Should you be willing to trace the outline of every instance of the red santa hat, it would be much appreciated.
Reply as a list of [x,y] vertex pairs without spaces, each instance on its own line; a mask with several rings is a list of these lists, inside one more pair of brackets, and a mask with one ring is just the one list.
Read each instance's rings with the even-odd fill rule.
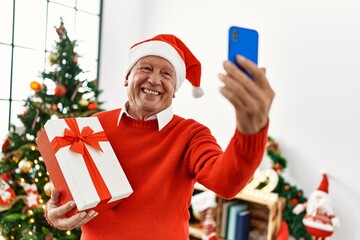
[[201,97],[204,93],[200,86],[201,69],[201,65],[199,61],[182,41],[174,35],[166,34],[161,34],[152,38],[140,42],[133,45],[130,49],[125,67],[125,77],[127,77],[130,71],[137,61],[143,57],[152,55],[161,57],[169,61],[175,69],[176,73],[176,85],[175,92],[179,89],[185,78],[192,84],[193,88],[192,95],[196,98]]
[[328,185],[329,185],[327,176],[324,172],[322,180],[317,190],[322,191],[326,193],[328,193]]

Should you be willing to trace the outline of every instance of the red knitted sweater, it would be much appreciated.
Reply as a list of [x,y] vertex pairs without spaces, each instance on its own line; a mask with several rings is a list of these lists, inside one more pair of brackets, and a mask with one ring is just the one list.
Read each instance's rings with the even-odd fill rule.
[[100,212],[95,218],[82,227],[82,239],[89,240],[95,239],[118,240],[171,240],[182,240],[189,239],[188,233],[189,209],[194,183],[197,181],[224,198],[232,198],[244,187],[262,159],[267,138],[267,125],[260,133],[252,135],[244,135],[236,130],[227,148],[223,151],[207,127],[191,119],[185,119],[175,115],[171,121],[159,132],[156,120],[144,121],[137,120],[127,117],[124,113],[118,127],[116,122],[121,110],[117,109],[96,114],[99,119],[132,187],[134,192],[113,209]]

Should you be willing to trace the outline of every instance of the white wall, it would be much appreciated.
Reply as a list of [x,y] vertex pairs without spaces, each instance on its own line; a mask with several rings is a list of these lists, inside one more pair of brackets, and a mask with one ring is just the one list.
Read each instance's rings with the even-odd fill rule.
[[124,54],[130,47],[134,43],[141,39],[145,20],[143,16],[146,9],[143,6],[143,0],[119,1],[109,0],[111,1],[104,1],[103,19],[102,28],[101,53],[100,74],[99,81],[100,87],[103,91],[99,99],[104,102],[102,107],[106,109],[118,108],[126,99],[126,90],[123,86],[124,81],[122,75],[123,70],[122,67],[124,64],[126,55]]
[[276,0],[271,1],[259,0],[254,1],[234,0],[196,0],[168,1],[158,0],[116,1],[107,0],[104,4],[104,17],[100,79],[100,88],[104,89],[103,97],[107,109],[121,106],[125,98],[125,91],[122,87],[122,72],[126,50],[132,43],[159,33],[172,33],[178,36],[188,45],[203,64],[202,86],[205,91],[203,99],[192,99],[191,95],[190,84],[184,83],[174,102],[175,113],[186,117],[193,118],[208,126],[224,148],[234,132],[235,121],[232,106],[218,93],[219,81],[217,76],[222,70],[221,63],[226,58],[227,44],[227,30],[230,25],[238,25],[258,29],[260,36],[259,65],[267,67],[267,75],[276,93],[276,97],[270,114],[271,122],[269,134],[279,142],[283,155],[288,162],[285,178],[305,191],[306,197],[319,186],[322,172],[328,173],[330,184],[330,195],[336,215],[340,218],[341,228],[336,231],[331,239],[360,239],[360,217],[359,158],[358,151],[360,144],[360,66],[360,7],[356,0],[331,1],[298,0],[294,1]]

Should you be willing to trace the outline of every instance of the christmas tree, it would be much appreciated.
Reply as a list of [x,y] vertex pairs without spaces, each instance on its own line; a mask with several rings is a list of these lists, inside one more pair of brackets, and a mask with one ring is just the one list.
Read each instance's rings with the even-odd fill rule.
[[48,67],[39,75],[43,82],[33,81],[30,85],[30,95],[25,101],[24,106],[26,110],[18,116],[24,127],[16,127],[12,124],[5,141],[2,146],[2,153],[0,163],[0,239],[79,239],[80,229],[64,231],[53,228],[47,222],[44,216],[44,207],[50,195],[52,184],[43,161],[36,145],[35,140],[38,134],[42,129],[47,120],[55,118],[80,117],[90,116],[102,110],[98,107],[102,104],[97,99],[101,91],[98,90],[94,81],[89,81],[83,77],[87,74],[79,67],[78,62],[79,55],[74,50],[77,43],[69,39],[62,18],[60,26],[55,28],[59,38],[55,43],[54,49],[48,54]]
[[281,197],[285,198],[286,202],[284,211],[283,212],[283,220],[287,223],[288,229],[289,234],[296,239],[312,239],[308,232],[306,230],[302,221],[305,214],[305,212],[297,215],[293,213],[293,209],[297,204],[306,202],[308,200],[304,195],[302,190],[296,186],[291,184],[287,181],[284,178],[281,174],[286,169],[287,165],[287,161],[282,155],[280,150],[279,145],[272,137],[268,137],[266,152],[267,156],[271,159],[272,163],[272,168],[277,172],[278,176],[278,183],[276,187],[273,192],[277,193]]

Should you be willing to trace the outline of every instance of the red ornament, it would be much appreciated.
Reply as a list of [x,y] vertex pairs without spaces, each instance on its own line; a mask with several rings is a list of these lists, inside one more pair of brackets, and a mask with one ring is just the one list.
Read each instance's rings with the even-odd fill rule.
[[294,205],[295,206],[298,204],[298,200],[295,198],[294,198],[290,200],[290,204]]
[[302,192],[297,192],[297,196],[300,197],[302,196]]
[[30,88],[35,91],[37,91],[41,90],[41,84],[36,81],[32,81],[30,84]]
[[66,90],[67,91],[65,86],[61,84],[58,84],[55,88],[55,95],[58,97],[60,97],[66,94]]
[[98,109],[98,105],[97,102],[93,101],[91,101],[88,105],[88,109],[90,110],[94,110]]
[[73,60],[72,60],[74,64],[77,64],[78,62],[78,57],[76,54],[73,58]]
[[1,174],[0,175],[0,179],[4,180],[3,181],[9,182],[13,179],[12,178],[11,172],[6,172]]
[[285,185],[284,189],[287,191],[290,190],[290,185]]
[[6,150],[10,145],[10,143],[9,139],[6,139],[3,144],[2,147],[2,151]]
[[274,169],[277,170],[281,170],[282,168],[282,166],[278,163],[277,162],[274,166]]
[[51,108],[54,112],[58,110],[57,104],[53,103],[51,106]]

